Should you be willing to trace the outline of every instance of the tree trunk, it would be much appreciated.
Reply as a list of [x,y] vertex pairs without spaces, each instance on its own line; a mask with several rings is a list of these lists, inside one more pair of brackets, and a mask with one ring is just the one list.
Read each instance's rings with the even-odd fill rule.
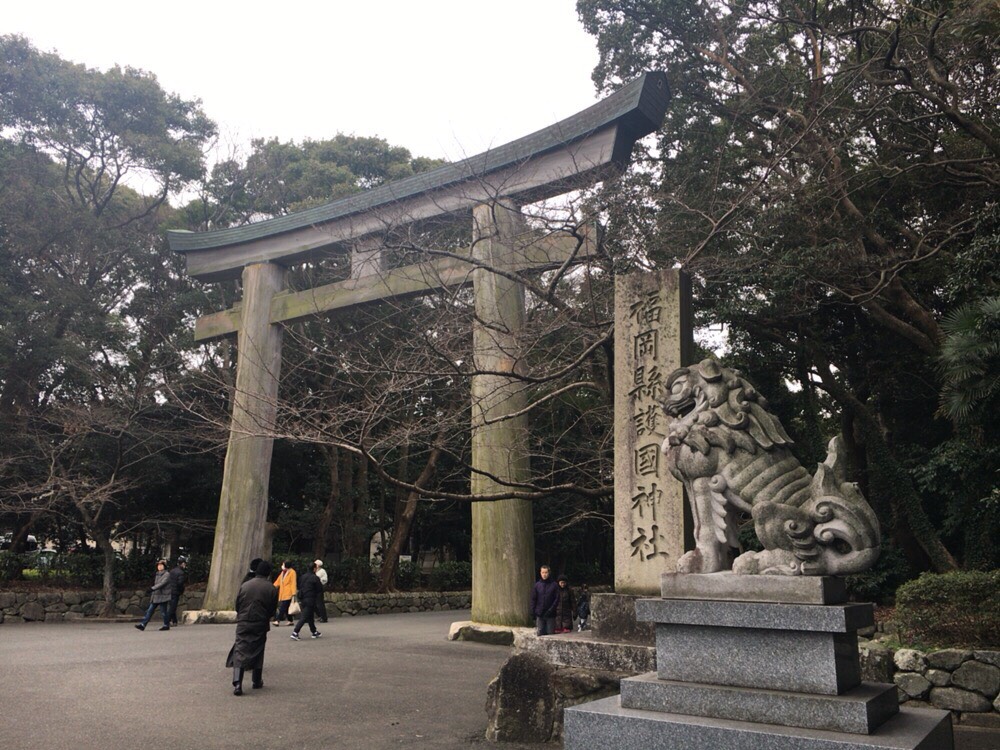
[[[21,525],[13,535],[11,542],[10,551],[15,554],[23,552],[26,545],[28,533],[40,514],[36,512],[30,515],[25,523]],[[19,579],[23,578],[23,574],[18,566],[15,578]]]
[[330,487],[327,501],[316,530],[313,551],[314,559],[324,559],[326,552],[329,532],[340,497],[339,466],[340,457],[337,448],[333,446],[324,446],[323,451],[327,464]]
[[935,572],[945,572],[958,570],[957,561],[944,545],[922,506],[912,479],[894,457],[884,437],[880,426],[871,409],[837,381],[825,359],[815,355],[818,364],[817,371],[824,389],[859,419],[868,459],[871,492],[874,496],[886,498],[896,524],[903,524],[927,556]]
[[100,614],[106,617],[112,616],[115,612],[116,589],[114,583],[115,551],[109,538],[103,534],[94,534],[96,542],[102,553],[104,563],[103,568],[103,602]]
[[[419,493],[412,490],[408,495],[402,510],[396,514],[390,542],[384,554],[377,591],[381,593],[387,593],[395,590],[395,581],[398,568],[399,557],[410,536],[418,505]],[[436,445],[432,450],[427,463],[415,483],[417,487],[424,488],[436,469],[436,465],[442,450]]]
[[354,528],[356,535],[356,543],[358,550],[358,556],[369,557],[369,541],[371,537],[370,528],[370,517],[369,513],[370,507],[369,468],[368,459],[363,456],[358,459],[357,470],[355,474],[355,487],[353,508],[355,516]]
[[354,475],[354,455],[346,451],[341,453],[340,478],[340,497],[338,525],[341,531],[341,551],[343,558],[348,559],[357,557],[355,538],[356,534],[354,526],[356,518],[354,511],[355,496]]

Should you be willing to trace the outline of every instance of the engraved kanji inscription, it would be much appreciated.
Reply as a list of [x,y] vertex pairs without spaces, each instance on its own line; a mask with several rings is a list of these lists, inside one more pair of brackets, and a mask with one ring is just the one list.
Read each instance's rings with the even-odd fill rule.
[[634,462],[635,473],[641,476],[652,475],[658,474],[660,449],[658,444],[654,443],[635,449]]
[[635,357],[637,360],[645,358],[656,359],[658,355],[658,330],[649,330],[638,333],[634,338],[635,350]]

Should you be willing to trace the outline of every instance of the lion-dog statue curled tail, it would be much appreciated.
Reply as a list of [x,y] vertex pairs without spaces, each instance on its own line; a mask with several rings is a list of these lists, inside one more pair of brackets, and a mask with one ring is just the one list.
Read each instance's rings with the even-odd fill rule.
[[668,378],[663,408],[672,419],[663,448],[671,473],[684,484],[694,516],[695,549],[687,552],[677,562],[678,573],[712,573],[727,569],[730,549],[738,546],[737,533],[740,514],[751,514],[763,551],[740,554],[732,564],[733,573],[781,575],[841,575],[861,572],[871,567],[880,553],[880,527],[874,512],[853,483],[846,482],[840,437],[831,440],[827,459],[811,477],[790,450],[793,443],[763,397],[738,373],[707,358],[698,365],[676,369]]

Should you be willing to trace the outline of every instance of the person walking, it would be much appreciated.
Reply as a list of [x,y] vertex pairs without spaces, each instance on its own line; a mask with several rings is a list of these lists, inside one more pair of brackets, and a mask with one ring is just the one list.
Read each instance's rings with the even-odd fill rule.
[[177,610],[180,596],[184,593],[186,576],[185,572],[187,560],[185,556],[178,556],[176,566],[170,571],[171,585],[172,585],[171,594],[169,616],[169,623],[172,625],[178,625],[177,614]]
[[325,597],[324,593],[329,579],[322,560],[317,559],[313,562],[316,567],[315,572],[320,581],[322,588],[321,594],[317,602],[316,613],[321,623],[327,623],[328,619],[325,603]]
[[233,669],[232,683],[234,695],[239,696],[243,694],[242,686],[245,670],[252,670],[252,689],[259,689],[263,687],[262,673],[269,622],[276,612],[279,593],[269,580],[272,567],[270,562],[261,560],[256,566],[255,577],[241,585],[236,602],[237,619],[235,641],[226,660],[226,666]]
[[287,559],[281,563],[281,571],[273,584],[278,590],[278,611],[275,617],[274,626],[280,626],[282,620],[287,620],[289,624],[293,623],[292,617],[289,613],[289,609],[292,599],[298,589],[296,572]]
[[162,611],[163,625],[159,630],[164,631],[170,630],[169,619],[169,604],[171,600],[171,582],[170,575],[166,568],[166,561],[161,559],[156,563],[157,571],[150,592],[151,596],[149,605],[142,621],[134,626],[143,632],[158,606]]
[[303,574],[299,580],[299,589],[298,594],[301,611],[290,638],[295,641],[301,640],[299,633],[304,624],[308,624],[313,639],[320,637],[321,633],[315,627],[314,618],[317,602],[322,600],[323,590],[320,580],[316,572],[318,567],[315,561],[310,570]]
[[558,596],[558,583],[551,578],[551,573],[549,565],[542,565],[539,573],[540,579],[535,584],[531,593],[531,612],[536,620],[536,634],[540,636],[553,634],[555,628],[555,612]]

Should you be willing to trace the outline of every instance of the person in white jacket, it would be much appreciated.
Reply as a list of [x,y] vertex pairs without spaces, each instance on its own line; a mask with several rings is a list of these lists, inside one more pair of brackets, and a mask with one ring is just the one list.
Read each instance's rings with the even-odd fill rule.
[[[323,561],[318,559],[313,562],[316,567],[315,572],[322,585],[324,592],[328,582],[328,575],[323,566]],[[325,596],[320,596],[316,605],[316,612],[321,623],[326,623],[328,619],[325,604]]]

